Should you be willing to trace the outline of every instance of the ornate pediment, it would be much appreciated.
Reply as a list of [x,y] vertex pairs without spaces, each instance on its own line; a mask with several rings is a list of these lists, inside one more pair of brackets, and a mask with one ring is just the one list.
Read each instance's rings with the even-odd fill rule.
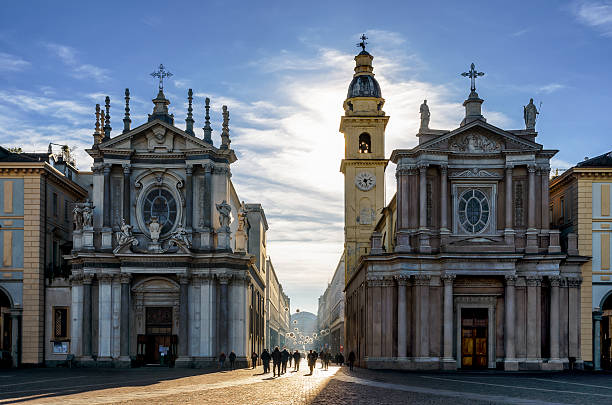
[[479,153],[499,152],[502,148],[501,143],[492,138],[479,133],[470,132],[465,134],[460,135],[451,139],[449,143],[449,150],[456,152]]
[[491,179],[501,179],[502,175],[496,173],[490,172],[486,170],[477,168],[470,169],[454,172],[449,175],[449,178],[470,178]]

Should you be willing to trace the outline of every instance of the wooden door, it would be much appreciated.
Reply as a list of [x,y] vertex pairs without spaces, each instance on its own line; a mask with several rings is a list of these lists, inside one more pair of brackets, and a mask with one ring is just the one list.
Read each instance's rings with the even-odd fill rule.
[[461,328],[461,355],[462,353],[461,367],[474,369],[487,368],[488,364],[488,312],[486,308],[469,308],[467,309],[462,309]]

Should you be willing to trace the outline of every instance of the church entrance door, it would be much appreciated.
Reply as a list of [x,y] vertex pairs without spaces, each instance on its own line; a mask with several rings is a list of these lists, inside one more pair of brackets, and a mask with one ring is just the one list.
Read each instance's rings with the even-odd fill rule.
[[139,335],[139,342],[144,346],[143,355],[145,364],[168,365],[174,361],[176,350],[176,336],[172,336],[172,317],[173,307],[146,307],[146,335]]
[[474,369],[487,368],[488,358],[487,352],[488,342],[488,310],[485,308],[465,308],[461,310],[461,368]]

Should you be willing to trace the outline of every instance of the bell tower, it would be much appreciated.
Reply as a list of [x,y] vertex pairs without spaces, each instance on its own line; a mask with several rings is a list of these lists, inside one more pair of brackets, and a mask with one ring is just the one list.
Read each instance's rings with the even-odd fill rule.
[[355,58],[356,65],[354,75],[349,87],[347,97],[343,104],[345,115],[341,117],[340,130],[345,136],[345,155],[340,169],[345,178],[345,280],[349,279],[360,257],[370,253],[370,238],[385,203],[385,182],[384,173],[388,161],[385,157],[385,129],[389,118],[382,109],[385,100],[381,96],[380,86],[374,77],[372,62],[373,58],[365,49],[366,39],[364,34],[359,45],[363,49]]

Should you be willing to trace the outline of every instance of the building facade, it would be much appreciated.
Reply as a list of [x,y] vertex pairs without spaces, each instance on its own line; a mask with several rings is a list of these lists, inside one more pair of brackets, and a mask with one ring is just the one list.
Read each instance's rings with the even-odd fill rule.
[[279,281],[270,258],[268,258],[266,269],[267,284],[266,293],[266,314],[267,342],[266,347],[273,349],[276,346],[282,347],[286,345],[287,340],[290,329],[290,301],[288,297],[284,292],[282,286]]
[[568,235],[578,234],[578,250],[580,255],[593,257],[582,265],[581,310],[581,331],[582,357],[584,362],[595,369],[612,369],[612,272],[610,266],[612,219],[610,208],[612,181],[612,152],[588,159],[552,179],[550,186],[551,216],[553,225],[560,229],[562,245],[567,244]]
[[291,315],[291,327],[289,344],[292,348],[300,350],[318,350],[318,343],[312,339],[312,341],[305,338],[313,338],[314,334],[318,332],[317,316],[311,312],[299,311]]
[[572,362],[581,367],[580,328],[580,265],[588,259],[578,255],[575,236],[570,237],[566,251],[561,250],[559,231],[550,228],[548,196],[550,161],[557,151],[545,149],[536,142],[535,119],[537,112],[532,102],[525,107],[526,129],[506,130],[487,123],[481,111],[483,100],[476,93],[475,79],[482,75],[473,67],[463,75],[471,78],[471,91],[464,103],[465,117],[455,130],[429,129],[430,107],[424,102],[421,106],[421,124],[416,148],[394,150],[390,158],[396,165],[397,192],[386,207],[378,202],[384,194],[384,135],[388,118],[382,109],[384,100],[372,72],[372,56],[364,50],[356,58],[355,76],[349,87],[340,130],[345,134],[346,154],[341,171],[345,174],[346,216],[345,254],[347,263],[345,317],[345,352],[355,351],[358,366],[372,368],[417,369],[502,368],[506,370],[561,370]]
[[319,303],[317,317],[319,336],[319,346],[323,348],[329,348],[333,354],[343,352],[344,346],[344,308],[345,266],[344,255],[342,255],[339,261],[331,281],[328,285],[323,295],[319,297]]
[[0,146],[0,240],[0,273],[0,320],[2,359],[1,366],[39,365],[67,345],[69,319],[64,306],[58,305],[48,297],[50,289],[66,284],[70,270],[62,255],[69,253],[72,240],[72,210],[75,201],[84,200],[87,195],[87,181],[79,178],[67,148],[57,155],[52,153],[51,146],[48,153],[14,153]]

